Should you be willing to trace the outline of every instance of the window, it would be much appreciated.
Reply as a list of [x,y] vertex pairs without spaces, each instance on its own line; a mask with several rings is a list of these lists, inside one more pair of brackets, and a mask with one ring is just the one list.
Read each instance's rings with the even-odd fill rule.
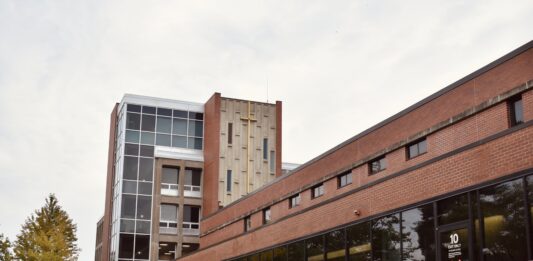
[[512,98],[508,101],[509,121],[511,127],[520,124],[524,122],[523,113],[523,105],[521,96],[517,96],[517,97]]
[[335,231],[330,232],[325,235],[326,243],[325,248],[326,256],[326,260],[340,261],[344,261],[346,253],[345,248],[345,229],[340,229]]
[[160,219],[159,223],[160,229],[160,233],[167,234],[177,234],[178,231],[177,226],[178,222],[177,215],[178,210],[177,206],[173,205],[165,204],[161,204],[160,213]]
[[400,237],[400,222],[399,213],[379,218],[372,221],[371,236],[372,234],[372,248],[373,260],[400,260]]
[[352,183],[352,175],[351,171],[346,173],[345,173],[338,176],[337,178],[338,188],[341,188],[348,185]]
[[385,156],[382,156],[370,162],[368,166],[369,166],[369,172],[370,174],[374,174],[384,170],[387,168],[387,162]]
[[347,228],[346,231],[347,235],[347,239],[346,243],[348,250],[349,260],[368,261],[372,261],[372,251],[370,227],[370,221],[368,222],[360,223]]
[[200,191],[202,169],[192,168],[186,168],[185,175],[185,190],[194,191]]
[[414,158],[427,152],[427,142],[426,138],[424,138],[422,139],[417,141],[407,146],[407,158],[410,159]]
[[309,261],[320,260],[324,260],[324,235],[320,235],[305,240],[306,248],[306,260]]
[[324,193],[324,184],[322,183],[312,188],[311,189],[311,198],[313,199],[323,195]]
[[198,235],[199,233],[200,208],[199,206],[194,206],[186,205],[184,206],[183,215],[184,213],[182,226],[183,228],[183,233],[186,235]]
[[435,253],[436,251],[435,238],[427,235],[433,235],[435,230],[434,227],[433,204],[427,204],[427,205],[402,212],[401,216],[402,228],[402,260],[436,260]]
[[232,188],[231,179],[232,181],[232,172],[231,170],[227,170],[226,183],[226,190],[227,192],[231,192]]
[[228,140],[228,144],[232,144],[233,129],[233,125],[232,123],[228,123],[228,129],[227,133],[228,137],[227,136]]
[[263,140],[263,158],[264,160],[268,160],[268,140],[269,139],[265,138]]
[[270,151],[270,171],[271,173],[275,173],[275,153],[274,151]]
[[251,222],[251,218],[252,217],[248,216],[244,218],[244,231],[246,232],[250,230],[251,230],[252,225]]
[[289,208],[292,208],[297,206],[300,205],[301,198],[300,194],[298,194],[289,198]]
[[266,224],[270,222],[271,220],[271,211],[269,206],[268,208],[264,209],[263,212],[263,224]]

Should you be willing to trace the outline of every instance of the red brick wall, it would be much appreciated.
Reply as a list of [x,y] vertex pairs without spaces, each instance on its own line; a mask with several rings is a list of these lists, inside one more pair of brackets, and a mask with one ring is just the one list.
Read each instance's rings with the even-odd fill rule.
[[221,97],[220,93],[215,93],[206,103],[204,107],[204,121],[205,125],[204,136],[204,170],[203,193],[202,216],[206,216],[218,210],[218,192],[220,141],[220,105]]
[[[220,260],[251,252],[255,250],[282,243],[317,232],[323,231],[336,226],[349,223],[360,219],[427,199],[453,191],[533,167],[533,128],[531,126],[454,155],[408,173],[386,181],[334,201],[330,203],[281,221],[272,225],[261,227],[254,231],[193,254],[180,260]],[[237,233],[242,231],[242,227],[238,225],[227,227]],[[357,217],[353,213],[354,208],[361,210],[361,216]],[[308,197],[304,194],[303,201],[307,201]],[[327,190],[333,185],[327,184]]]
[[[304,168],[237,203],[229,206],[224,210],[202,221],[202,231],[204,232],[227,222],[251,210],[275,200],[291,191],[296,190],[304,184],[308,184],[348,166],[353,163],[381,150],[414,134],[462,112],[465,110],[528,81],[533,79],[533,48],[522,53],[479,76],[432,100],[407,114],[344,146],[340,149],[326,155]],[[429,153],[405,164],[411,164],[429,157]],[[429,146],[433,146],[439,140],[433,141],[429,140]],[[497,107],[495,114],[501,113]],[[486,134],[478,133],[479,137]],[[486,131],[490,132],[492,127]],[[498,129],[499,125],[493,128]]]

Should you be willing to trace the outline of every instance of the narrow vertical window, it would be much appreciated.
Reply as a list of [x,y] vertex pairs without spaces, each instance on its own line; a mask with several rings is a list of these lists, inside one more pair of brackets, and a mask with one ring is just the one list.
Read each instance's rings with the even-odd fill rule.
[[270,171],[271,173],[275,173],[275,153],[274,151],[270,151]]
[[518,97],[511,98],[508,103],[509,119],[510,127],[520,124],[524,122],[523,113],[523,105],[521,96],[516,96]]
[[233,125],[232,123],[228,123],[228,129],[227,133],[228,137],[228,144],[232,144],[233,129]]
[[244,231],[246,232],[250,230],[251,228],[251,218],[252,217],[248,216],[244,218]]
[[227,192],[231,192],[232,187],[231,186],[232,176],[232,172],[231,170],[227,170],[226,185],[226,190]]
[[271,220],[271,212],[270,207],[263,209],[263,224],[266,224],[270,222]]
[[268,140],[269,139],[265,138],[263,140],[263,158],[264,160],[268,160]]

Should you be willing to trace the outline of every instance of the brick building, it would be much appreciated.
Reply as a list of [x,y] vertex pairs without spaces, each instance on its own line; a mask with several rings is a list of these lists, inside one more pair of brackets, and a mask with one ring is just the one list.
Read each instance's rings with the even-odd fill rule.
[[533,42],[530,42],[337,146],[253,192],[201,218],[200,250],[178,259],[182,261],[203,260],[490,260],[533,260]]
[[127,94],[115,106],[111,114],[105,211],[104,215],[97,225],[97,234],[95,254],[95,261],[171,260],[194,251],[199,248],[200,219],[237,200],[282,175],[281,148],[281,102],[266,103],[222,97],[216,92],[205,104]]

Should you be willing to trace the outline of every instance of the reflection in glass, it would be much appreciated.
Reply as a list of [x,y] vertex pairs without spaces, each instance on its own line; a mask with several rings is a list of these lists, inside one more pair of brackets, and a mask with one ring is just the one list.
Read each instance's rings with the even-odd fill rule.
[[202,137],[203,135],[203,122],[201,121],[191,121],[193,120],[189,121],[189,128],[188,135],[191,136]]
[[372,221],[372,244],[373,260],[381,261],[385,261],[400,260],[400,221],[399,214],[395,214],[387,216]]
[[187,138],[183,136],[179,136],[173,135],[172,138],[172,147],[176,147],[185,148],[187,147]]
[[132,144],[126,143],[125,146],[125,155],[130,155],[137,156],[139,153],[139,145],[137,144]]
[[166,134],[157,134],[156,139],[156,145],[163,146],[171,146],[171,136]]
[[524,193],[522,179],[518,179],[513,181],[508,182],[480,190],[480,205],[483,217],[484,225],[485,260],[490,261],[496,261],[527,260],[527,251],[525,228],[525,224]]
[[317,261],[324,260],[324,237],[323,235],[319,235],[305,240],[306,246],[306,260],[309,261]]
[[187,133],[187,120],[183,119],[173,119],[173,128],[172,133],[175,134],[182,135],[186,135]]
[[151,195],[152,193],[152,183],[146,182],[139,182],[139,194]]
[[122,196],[121,213],[121,217],[126,218],[135,218],[135,212],[136,200],[135,195],[129,195],[123,194]]
[[305,245],[304,241],[299,241],[288,245],[288,260],[293,261],[304,261],[305,259]]
[[162,177],[161,181],[162,183],[173,184],[178,184],[178,177],[179,169],[177,168],[173,168],[163,167],[162,172]]
[[136,221],[136,233],[145,234],[149,234],[150,232],[150,221],[143,221],[140,220]]
[[273,255],[272,250],[268,250],[263,252],[260,254],[260,260],[263,261],[272,261]]
[[126,130],[126,132],[125,141],[131,143],[139,143],[139,131]]
[[144,181],[152,181],[153,177],[153,161],[155,161],[151,158],[140,158],[139,163],[139,180]]
[[171,133],[171,118],[163,117],[157,117],[157,126],[156,131],[159,133]]
[[340,261],[344,261],[346,253],[345,248],[345,233],[343,229],[339,230],[338,230],[330,232],[326,234],[326,259],[329,260]]
[[188,148],[193,149],[201,150],[202,148],[202,138],[189,138],[188,141]]
[[371,248],[370,231],[370,222],[365,222],[363,223],[357,224],[347,228],[346,230],[347,236],[347,241],[346,243],[348,248],[349,260],[352,261],[369,261],[372,259],[371,254],[372,246]]
[[137,182],[135,181],[124,180],[123,183],[123,193],[137,194]]
[[154,145],[155,141],[155,135],[154,133],[146,132],[141,132],[141,144]]
[[139,195],[137,201],[137,219],[142,219],[149,220],[151,216],[151,197],[149,196],[143,196]]
[[125,158],[124,156],[124,167],[123,178],[126,179],[136,180],[137,178],[138,162],[138,158],[136,157],[130,157],[126,156]]
[[469,261],[469,249],[468,232],[467,228],[461,228],[448,231],[444,231],[440,233],[440,260],[451,261]]
[[119,258],[133,258],[133,253],[134,235],[130,234],[120,234],[119,243]]
[[142,126],[141,130],[146,131],[154,132],[155,130],[155,116],[151,115],[142,115]]
[[126,128],[129,129],[135,130],[139,130],[140,126],[140,115],[135,113],[127,113],[126,122]]
[[468,197],[466,193],[459,195],[453,197],[441,200],[437,202],[437,209],[438,221],[439,225],[443,225],[466,220],[468,219]]
[[433,208],[432,203],[424,206],[402,212],[402,260],[423,261],[435,260],[435,248]]
[[140,155],[146,157],[154,157],[154,146],[141,145],[140,148]]
[[121,219],[120,231],[122,232],[133,233],[134,233],[135,227],[135,222],[136,221],[132,220]]
[[148,235],[136,235],[135,240],[135,258],[138,259],[148,259],[149,257],[149,246],[150,236]]
[[275,248],[273,251],[273,261],[287,261],[287,247],[285,246],[280,246],[282,247]]

